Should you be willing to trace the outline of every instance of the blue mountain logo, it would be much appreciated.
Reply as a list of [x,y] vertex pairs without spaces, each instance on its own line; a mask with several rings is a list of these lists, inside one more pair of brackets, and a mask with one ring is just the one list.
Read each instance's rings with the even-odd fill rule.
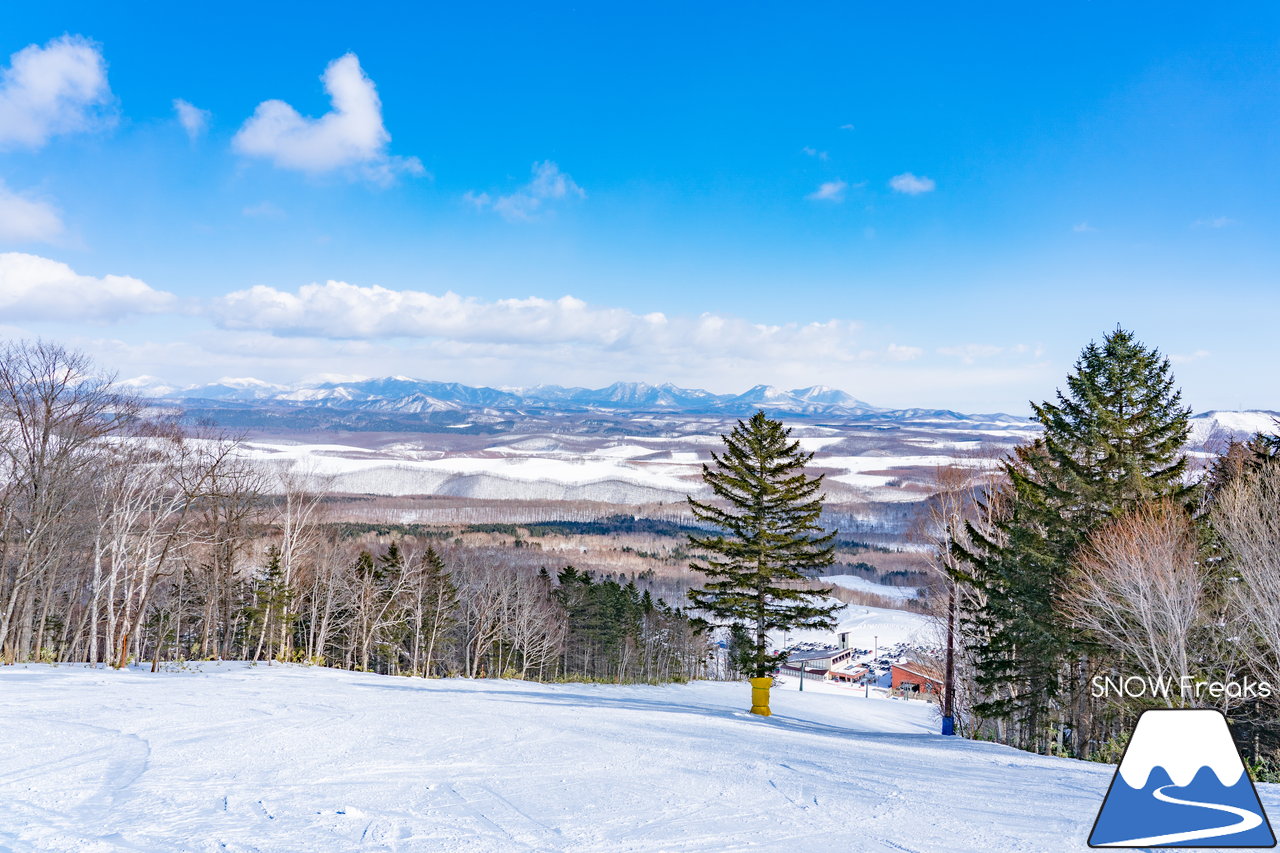
[[1217,710],[1148,710],[1141,715],[1103,803],[1089,839],[1089,847],[1126,848],[1197,847],[1272,848],[1277,842],[1230,733],[1225,717]]

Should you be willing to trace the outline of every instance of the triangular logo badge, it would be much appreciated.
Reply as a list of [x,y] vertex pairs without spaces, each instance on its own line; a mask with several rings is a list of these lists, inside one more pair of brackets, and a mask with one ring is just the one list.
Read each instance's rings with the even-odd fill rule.
[[1100,810],[1089,839],[1090,848],[1153,848],[1186,847],[1268,848],[1276,846],[1275,835],[1231,736],[1225,717],[1217,710],[1148,710],[1141,715]]

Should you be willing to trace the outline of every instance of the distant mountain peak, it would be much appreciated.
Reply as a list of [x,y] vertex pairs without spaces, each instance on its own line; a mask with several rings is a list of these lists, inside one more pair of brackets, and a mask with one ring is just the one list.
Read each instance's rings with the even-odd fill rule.
[[271,383],[251,377],[223,377],[210,384],[233,388],[237,387],[252,388],[267,388],[286,389],[286,386]]
[[758,384],[749,389],[737,398],[744,400],[764,400],[785,399],[791,396],[789,392],[783,391],[775,386],[764,384]]
[[170,395],[180,390],[179,386],[172,385],[157,377],[148,375],[142,375],[119,381],[115,385],[134,394],[144,397],[161,397]]
[[869,405],[840,390],[822,384],[789,390],[760,383],[739,394],[717,394],[706,390],[684,388],[667,381],[657,386],[644,381],[619,381],[597,389],[542,384],[530,387],[498,388],[428,380],[401,375],[367,378],[338,375],[312,375],[307,382],[284,386],[249,377],[225,377],[211,384],[182,387],[170,385],[153,376],[142,376],[120,382],[121,387],[139,395],[155,398],[286,407],[309,407],[327,410],[413,414],[452,412],[463,418],[468,411],[489,411],[492,416],[510,417],[509,412],[546,410],[570,412],[642,412],[741,417],[762,409],[772,416],[818,416],[872,418],[889,421],[900,419],[964,420],[969,416],[945,410],[917,409],[884,409]]

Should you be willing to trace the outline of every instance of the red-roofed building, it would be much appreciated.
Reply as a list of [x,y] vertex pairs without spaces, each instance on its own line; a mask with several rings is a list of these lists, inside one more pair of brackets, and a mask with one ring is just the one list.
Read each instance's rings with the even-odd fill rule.
[[892,664],[891,669],[891,689],[907,695],[914,694],[925,696],[940,696],[943,686],[942,675],[928,667],[920,664]]

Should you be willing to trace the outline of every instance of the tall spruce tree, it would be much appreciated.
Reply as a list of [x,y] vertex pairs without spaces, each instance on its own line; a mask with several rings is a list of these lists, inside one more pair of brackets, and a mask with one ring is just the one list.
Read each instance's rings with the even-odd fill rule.
[[966,566],[955,574],[983,591],[984,609],[969,616],[978,684],[988,698],[974,709],[980,714],[1013,722],[1015,731],[1005,738],[1029,749],[1047,750],[1053,723],[1067,751],[1084,752],[1088,734],[1069,709],[1079,707],[1078,696],[1059,697],[1083,689],[1080,662],[1088,653],[1088,643],[1064,619],[1059,602],[1076,551],[1099,525],[1134,508],[1139,502],[1161,498],[1190,500],[1192,488],[1186,481],[1186,458],[1182,450],[1188,436],[1190,411],[1182,405],[1166,357],[1136,340],[1131,332],[1117,327],[1100,344],[1090,343],[1083,351],[1056,402],[1031,405],[1044,433],[1035,443],[1020,448],[1005,466],[1008,482],[998,500],[1003,507],[992,530],[967,529],[970,546],[952,545]]
[[725,435],[723,452],[711,454],[714,466],[703,465],[702,477],[721,504],[704,503],[687,498],[695,518],[714,526],[716,534],[689,536],[689,543],[705,555],[689,567],[707,577],[705,587],[688,591],[689,598],[708,624],[736,627],[735,634],[746,634],[751,643],[738,652],[737,668],[752,678],[770,676],[784,655],[769,651],[768,631],[832,627],[835,605],[821,602],[830,589],[805,589],[796,585],[833,562],[835,532],[824,532],[818,523],[822,511],[821,476],[810,477],[803,471],[814,455],[801,451],[799,442],[790,440],[790,430],[760,411]]
[[247,607],[249,635],[256,634],[258,639],[254,659],[258,661],[266,645],[268,657],[274,656],[275,651],[271,646],[271,637],[282,635],[292,628],[292,619],[289,610],[292,594],[285,582],[280,549],[273,544],[267,550],[265,567],[254,591],[252,604]]

